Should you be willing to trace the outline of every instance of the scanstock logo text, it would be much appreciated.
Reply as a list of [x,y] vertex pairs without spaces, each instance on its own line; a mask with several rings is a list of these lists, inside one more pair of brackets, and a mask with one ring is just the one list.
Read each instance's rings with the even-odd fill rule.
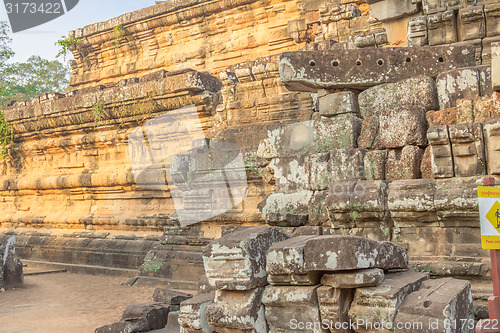
[[4,0],[5,7],[7,12],[11,27],[11,28],[14,33],[29,29],[43,24],[48,22],[65,14],[72,9],[78,4],[79,0]]

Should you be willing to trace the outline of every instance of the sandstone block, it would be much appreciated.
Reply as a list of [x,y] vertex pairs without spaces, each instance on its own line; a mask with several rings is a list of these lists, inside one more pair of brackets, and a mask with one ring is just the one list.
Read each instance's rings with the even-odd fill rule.
[[[399,308],[406,297],[413,292],[418,290],[423,281],[427,280],[429,277],[427,273],[419,273],[412,271],[408,271],[400,273],[395,273],[387,274],[382,284],[374,287],[357,288],[349,313],[349,318],[353,321],[361,320],[365,323],[393,323]],[[369,330],[369,326],[365,325],[362,327],[358,327],[358,330],[363,329]]]
[[492,64],[492,44],[500,42],[500,35],[496,35],[498,36],[491,37],[487,37],[482,39],[481,42],[482,47],[481,62],[483,65]]
[[422,161],[420,167],[420,171],[422,179],[429,179],[433,178],[431,157],[430,146],[428,146],[424,151],[424,153],[422,157]]
[[[420,289],[407,296],[399,308],[395,321],[395,332],[402,333],[413,333],[417,329],[405,329],[404,323],[422,323],[421,327],[425,327],[427,332],[473,332],[474,328],[469,326],[474,322],[470,281],[459,280],[448,278],[443,279],[429,280],[422,282]],[[432,327],[431,323],[438,323]]]
[[363,120],[359,137],[358,138],[358,147],[368,149],[378,149],[381,147],[379,130],[380,124],[378,116],[368,116]]
[[329,153],[318,153],[306,156],[305,161],[305,167],[307,171],[306,173],[309,177],[308,184],[308,189],[311,190],[319,191],[327,189],[330,182],[330,174],[328,168],[329,163],[330,155]]
[[207,308],[213,301],[215,297],[215,292],[210,293],[197,295],[192,298],[182,302],[180,306],[180,311],[178,320],[180,325],[186,332],[190,333],[213,332],[212,326],[208,323],[206,315]]
[[402,180],[394,181],[389,184],[387,204],[390,211],[391,215],[397,226],[413,226],[420,225],[424,226],[428,223],[437,222],[436,210],[434,202],[435,186],[435,181],[428,179],[412,179],[408,180]]
[[330,158],[328,166],[329,174],[329,182],[334,183],[338,183],[360,179],[364,179],[364,156],[366,151],[363,149],[337,149],[330,152]]
[[483,124],[484,130],[484,136],[486,143],[486,151],[488,167],[487,169],[489,174],[495,175],[500,174],[500,118],[491,118],[486,120]]
[[337,289],[327,286],[322,286],[317,289],[317,294],[320,311],[322,322],[327,321],[330,332],[352,332],[352,330],[344,329],[341,327],[349,327],[350,321],[348,314],[354,295],[355,289]]
[[377,86],[368,89],[359,94],[359,101],[361,116],[365,119],[370,116],[380,116],[383,114],[391,115],[392,110],[405,106],[418,106],[423,107],[426,111],[438,109],[438,97],[435,83],[432,78],[424,76],[413,77],[396,83],[391,83]]
[[384,269],[401,268],[406,268],[408,264],[408,257],[405,251],[401,248],[389,242],[378,242],[370,239],[353,236],[325,235],[327,236],[318,236],[307,240],[304,249],[304,266],[307,271],[332,271],[353,270],[367,268],[380,268]]
[[243,332],[267,333],[267,325],[265,316],[264,307],[261,300],[264,288],[257,288],[244,291],[217,290],[215,294],[215,298],[213,303],[209,305],[206,311],[207,320],[214,328],[216,332],[222,332],[232,330]]
[[491,51],[492,61],[491,65],[492,77],[492,85],[494,90],[496,91],[500,91],[500,43],[493,43],[491,46]]
[[193,297],[193,295],[186,293],[181,292],[164,288],[155,288],[153,295],[153,300],[160,303],[172,305],[180,305],[180,303],[188,299]]
[[388,156],[386,164],[386,180],[415,179],[420,177],[420,166],[423,153],[422,149],[416,146],[405,146],[404,148],[396,150],[389,150]]
[[492,37],[500,35],[500,3],[493,3],[491,4],[486,4],[484,7],[484,11],[486,23],[486,27],[487,37]]
[[299,329],[300,331],[307,332],[326,332],[318,325],[313,323],[319,323],[321,319],[318,305],[317,290],[318,286],[306,286],[302,287],[290,286],[267,286],[264,291],[262,298],[262,302],[265,306],[265,315],[269,328],[269,332],[287,332],[296,329],[300,326],[294,327],[298,323],[309,325]]
[[328,215],[333,227],[337,228],[341,227],[350,228],[354,227],[354,221],[351,215],[350,207],[351,197],[354,192],[362,194],[365,188],[357,186],[357,181],[348,181],[350,182],[331,184],[329,188],[326,204],[328,211]]
[[273,172],[276,185],[279,192],[290,193],[300,190],[306,190],[309,186],[309,176],[306,171],[305,156],[287,157],[283,156],[272,160],[269,165],[269,167]]
[[350,205],[349,209],[351,218],[354,220],[356,227],[379,227],[385,225],[387,221],[385,220],[388,218],[386,202],[387,198],[387,183],[384,181],[357,181],[355,188],[350,197]]
[[266,223],[272,226],[289,227],[297,227],[306,225],[309,219],[309,215],[306,213],[303,214],[299,213],[288,213],[273,212],[265,214]]
[[379,127],[380,143],[382,148],[400,148],[409,145],[423,146],[427,144],[426,135],[426,111],[423,107],[417,106],[404,106],[383,114],[379,118]]
[[307,286],[318,285],[320,278],[320,272],[308,272],[304,274],[297,274],[275,275],[268,275],[268,280],[269,284],[279,286]]
[[210,284],[218,289],[237,290],[249,290],[267,284],[267,275],[265,269],[266,252],[273,243],[284,240],[288,237],[277,228],[271,227],[253,227],[242,230],[236,231],[212,242],[207,246],[203,252],[203,258],[206,274]]
[[378,20],[382,22],[387,20],[391,20],[412,14],[417,13],[419,10],[418,4],[413,1],[409,0],[400,1],[394,0],[384,1],[368,0],[368,4],[370,5],[370,15]]
[[454,167],[452,153],[451,142],[449,136],[448,125],[439,125],[437,126],[430,127],[427,133],[427,138],[430,145],[430,149],[432,168],[432,173],[434,178],[448,178],[454,176]]
[[408,24],[408,40],[409,46],[414,47],[424,46],[428,44],[427,25],[427,20],[426,16],[420,16],[411,18]]
[[299,156],[307,154],[325,152],[337,148],[356,148],[362,120],[351,114],[345,114],[332,118],[324,118],[316,120],[300,122],[285,126],[281,128],[270,131],[269,138],[279,157],[286,157]]
[[357,94],[349,91],[339,92],[319,97],[319,111],[322,116],[330,117],[335,116],[341,114],[350,113],[355,115],[359,114],[359,107],[357,98]]
[[483,181],[483,176],[475,177],[457,177],[436,181],[436,190],[434,196],[434,201],[439,221],[442,221],[442,225],[446,227],[462,226],[463,227],[476,227],[479,222],[477,194],[477,187],[482,185]]
[[456,18],[453,10],[440,13],[432,14],[427,17],[428,21],[428,37],[429,45],[439,45],[448,44],[452,43],[457,42],[457,37]]
[[316,237],[315,235],[304,235],[295,237],[273,244],[269,249],[266,256],[266,271],[271,275],[301,274],[305,274],[307,271],[304,267],[304,247],[307,240]]
[[467,124],[450,125],[449,127],[450,139],[452,147],[455,175],[461,177],[467,177],[471,176],[482,175],[486,173],[486,163],[483,136],[483,129],[481,123],[469,123]]
[[453,107],[457,105],[457,100],[462,99],[475,99],[486,94],[491,90],[491,78],[490,69],[483,66],[478,67],[464,68],[441,73],[437,78],[436,83],[439,99],[439,105],[441,109]]
[[280,61],[280,74],[281,80],[289,90],[298,91],[315,91],[319,89],[358,88],[364,88],[387,83],[392,83],[420,75],[435,77],[440,73],[447,70],[475,65],[475,53],[472,46],[446,47],[418,48],[384,48],[362,49],[344,49],[338,48],[334,50],[283,52]]
[[355,288],[376,286],[382,283],[384,276],[384,271],[378,268],[374,268],[370,269],[365,269],[349,272],[341,272],[330,274],[324,274],[321,279],[321,284],[325,286],[330,286],[330,287],[343,289],[347,288],[351,289]]
[[460,40],[472,40],[486,37],[486,22],[484,13],[483,6],[475,6],[473,7],[461,8],[458,13],[458,21],[457,21],[459,36]]
[[350,114],[346,114],[331,118],[323,119],[316,121],[315,126],[316,135],[317,139],[315,141],[317,152],[324,152],[328,150],[354,148],[357,146],[357,141],[361,127],[362,121],[360,118]]
[[383,150],[372,150],[374,151],[369,151],[365,154],[364,161],[364,172],[366,180],[384,180],[386,171],[385,172],[385,167],[387,156],[387,151]]
[[328,211],[326,203],[328,199],[328,190],[324,191],[316,191],[314,195],[309,202],[308,205],[309,224],[312,226],[320,226],[329,224],[329,220]]
[[267,138],[260,142],[260,143],[257,150],[257,157],[263,158],[266,159],[272,159],[278,157],[275,147],[272,144],[269,138]]
[[444,11],[448,9],[456,9],[460,3],[460,0],[422,0],[422,6],[425,14],[430,14]]
[[313,191],[300,190],[293,193],[273,193],[267,196],[263,201],[258,204],[259,211],[271,222],[276,221],[282,226],[282,222],[286,222],[291,221],[288,223],[293,224],[304,220],[304,216],[308,216],[308,211],[309,209],[308,204],[313,196]]

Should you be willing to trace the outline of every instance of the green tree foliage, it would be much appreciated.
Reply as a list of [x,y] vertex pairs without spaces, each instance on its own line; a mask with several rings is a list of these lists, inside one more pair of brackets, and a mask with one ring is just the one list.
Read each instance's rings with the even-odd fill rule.
[[66,88],[68,84],[69,68],[62,63],[56,60],[50,61],[37,56],[33,56],[23,63],[9,63],[8,61],[15,54],[9,46],[10,40],[8,36],[8,26],[6,22],[0,21],[0,107],[6,106],[9,103],[14,100],[20,101],[30,99],[45,93],[54,92],[63,92]]

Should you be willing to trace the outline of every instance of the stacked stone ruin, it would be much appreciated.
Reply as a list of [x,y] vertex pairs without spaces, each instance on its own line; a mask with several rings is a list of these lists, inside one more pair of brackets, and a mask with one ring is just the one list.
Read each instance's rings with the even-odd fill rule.
[[[7,158],[0,159],[0,241],[16,234],[16,255],[24,260],[47,261],[83,271],[138,274],[136,284],[160,282],[171,287],[194,289],[204,270],[203,248],[235,225],[311,226],[324,235],[351,235],[395,243],[408,251],[410,267],[437,277],[458,277],[470,280],[477,317],[486,317],[486,296],[491,295],[489,253],[481,249],[476,188],[486,176],[498,177],[500,111],[498,58],[500,54],[500,1],[440,0],[323,0],[283,1],[279,0],[185,1],[159,1],[153,6],[68,33],[80,42],[73,46],[72,75],[68,92],[45,94],[32,100],[14,102],[2,111],[15,136]],[[189,159],[193,162],[187,169],[190,176],[211,172],[205,152],[222,142],[234,144],[240,150],[246,183],[244,199],[232,208],[195,225],[181,227],[174,201],[174,185],[150,181],[167,169],[186,177],[185,165],[163,165],[164,161],[146,157],[144,146],[131,144],[131,135],[163,115],[177,114],[182,110],[196,114],[205,138],[191,143],[175,160]],[[183,210],[193,214],[213,203],[213,192],[196,189],[188,193]],[[172,126],[155,149],[174,146],[184,134]],[[190,305],[193,309],[207,306],[208,300]]]
[[182,303],[180,307],[179,323],[186,332],[316,332],[415,332],[420,330],[427,332],[444,332],[446,324],[452,328],[446,332],[473,332],[474,324],[470,281],[448,278],[429,280],[429,274],[408,270],[408,256],[405,250],[390,242],[383,242],[355,236],[325,235],[310,234],[313,229],[297,230],[290,236],[275,227],[241,227],[208,245],[204,251],[204,262],[208,283],[217,290],[207,293],[202,293]]

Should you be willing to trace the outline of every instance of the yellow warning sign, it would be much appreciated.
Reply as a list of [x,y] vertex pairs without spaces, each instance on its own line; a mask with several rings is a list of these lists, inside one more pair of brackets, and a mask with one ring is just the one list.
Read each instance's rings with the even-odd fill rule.
[[480,186],[478,189],[479,213],[480,215],[481,231],[482,247],[485,249],[500,249],[500,187],[490,187]]
[[488,212],[485,217],[500,234],[500,204],[497,200]]

